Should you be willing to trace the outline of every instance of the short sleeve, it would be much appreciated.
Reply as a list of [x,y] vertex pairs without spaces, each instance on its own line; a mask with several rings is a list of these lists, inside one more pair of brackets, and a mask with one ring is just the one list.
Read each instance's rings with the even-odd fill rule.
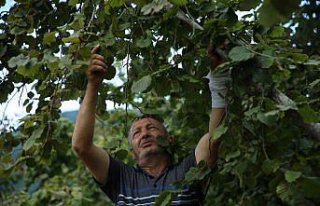
[[195,166],[197,165],[195,155],[195,150],[193,150],[190,154],[183,159],[178,166],[179,169],[182,174],[183,172],[183,174],[189,171],[190,168]]
[[198,182],[194,182],[194,184],[188,184],[182,183],[184,184],[179,184],[179,181],[184,180],[185,178],[186,173],[190,170],[190,168],[197,166],[197,164],[195,154],[195,150],[191,150],[193,151],[183,159],[178,165],[174,167],[174,172],[175,174],[174,179],[178,181],[176,185],[178,185],[179,189],[183,189],[188,191],[187,192],[186,194],[190,194],[192,193],[196,194],[195,196],[201,200],[203,199],[203,191],[200,184]]
[[104,184],[99,183],[95,178],[93,178],[94,180],[108,197],[114,202],[116,202],[116,199],[120,191],[120,187],[121,181],[120,174],[121,168],[122,168],[124,163],[121,162],[109,156],[110,158],[108,174],[106,183]]

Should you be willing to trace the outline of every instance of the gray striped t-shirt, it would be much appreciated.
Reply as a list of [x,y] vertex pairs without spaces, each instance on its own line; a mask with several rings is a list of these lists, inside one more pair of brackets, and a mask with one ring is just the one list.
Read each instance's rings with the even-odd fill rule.
[[180,180],[183,180],[187,171],[192,167],[196,165],[194,150],[191,154],[186,157],[177,165],[171,165],[158,177],[154,177],[146,173],[140,168],[127,165],[122,162],[110,157],[110,163],[108,177],[105,185],[98,184],[101,188],[116,205],[145,206],[154,205],[156,197],[158,197],[160,192],[167,190],[181,190],[181,192],[174,194],[171,205],[201,205],[204,197],[200,185],[184,185],[182,189],[174,183]]

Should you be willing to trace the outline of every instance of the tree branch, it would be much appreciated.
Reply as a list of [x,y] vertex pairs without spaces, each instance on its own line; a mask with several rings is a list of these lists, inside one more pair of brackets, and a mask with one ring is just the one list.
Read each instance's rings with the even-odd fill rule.
[[185,22],[191,26],[191,27],[195,29],[203,30],[205,29],[196,22],[188,17],[183,11],[179,9],[176,15],[177,18]]
[[[204,28],[192,19],[187,16],[180,8],[177,12],[176,17],[181,20],[188,24],[189,25],[194,29],[204,30]],[[168,3],[168,5],[164,8],[167,10],[173,7],[174,6],[170,3]],[[127,0],[126,3],[128,5],[129,5],[134,2],[131,0]]]
[[[300,125],[309,132],[312,136],[320,141],[320,123],[307,123],[303,122],[302,118],[297,118],[298,124]],[[294,103],[294,101],[290,99],[290,98],[280,91],[279,90],[275,90],[273,97],[274,100],[280,104],[285,104],[287,105],[291,103]],[[297,113],[296,111],[293,112]]]

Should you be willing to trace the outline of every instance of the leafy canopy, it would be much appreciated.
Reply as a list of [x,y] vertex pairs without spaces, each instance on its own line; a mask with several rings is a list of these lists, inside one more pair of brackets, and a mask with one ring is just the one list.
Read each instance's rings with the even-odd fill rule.
[[[126,129],[132,116],[132,111],[116,110],[112,112],[106,106],[107,100],[126,107],[159,113],[164,117],[172,135],[176,138],[176,145],[170,149],[177,161],[193,148],[200,137],[207,129],[210,96],[204,76],[209,72],[209,63],[206,57],[206,49],[210,41],[218,45],[228,39],[230,43],[228,50],[228,61],[218,69],[231,69],[233,82],[230,86],[228,115],[225,120],[215,133],[215,138],[221,138],[220,158],[217,169],[213,171],[197,168],[191,170],[186,181],[198,181],[208,175],[213,176],[206,200],[206,205],[255,205],[296,204],[319,205],[319,164],[319,141],[311,134],[308,126],[319,121],[319,68],[320,60],[316,53],[320,41],[318,24],[303,24],[308,20],[318,22],[317,17],[311,18],[318,1],[303,1],[249,0],[199,0],[195,1],[179,0],[128,1],[120,0],[70,0],[66,1],[52,0],[17,0],[10,11],[1,13],[0,31],[0,67],[7,72],[1,78],[0,87],[1,93],[0,102],[6,102],[17,84],[18,92],[24,92],[25,85],[32,84],[34,89],[29,92],[23,104],[27,112],[36,111],[22,119],[20,127],[3,129],[0,141],[0,166],[1,198],[9,202],[14,196],[19,198],[11,200],[18,204],[65,204],[69,205],[104,204],[102,194],[96,189],[82,165],[71,152],[71,125],[60,119],[60,103],[67,100],[77,100],[84,95],[86,83],[84,72],[87,67],[91,49],[99,43],[102,47],[100,53],[107,59],[114,58],[114,74],[110,74],[109,79],[115,75],[123,81],[123,85],[117,87],[105,80],[98,94],[96,142],[120,159],[132,164],[126,140]],[[157,200],[157,205],[168,205],[177,191],[165,191]],[[239,21],[235,11],[251,9],[253,9]],[[297,31],[291,31],[289,26],[299,22]],[[279,92],[290,98],[279,102]],[[305,37],[312,33],[312,48]],[[304,11],[310,15],[309,19],[305,18]]]

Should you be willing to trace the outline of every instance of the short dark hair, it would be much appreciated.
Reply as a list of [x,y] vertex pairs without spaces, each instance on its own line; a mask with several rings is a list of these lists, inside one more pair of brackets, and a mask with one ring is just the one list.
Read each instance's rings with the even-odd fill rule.
[[133,122],[138,121],[136,120],[140,120],[146,118],[151,118],[156,120],[162,123],[165,121],[163,119],[160,115],[156,114],[145,113],[143,114],[142,114],[136,117]]

